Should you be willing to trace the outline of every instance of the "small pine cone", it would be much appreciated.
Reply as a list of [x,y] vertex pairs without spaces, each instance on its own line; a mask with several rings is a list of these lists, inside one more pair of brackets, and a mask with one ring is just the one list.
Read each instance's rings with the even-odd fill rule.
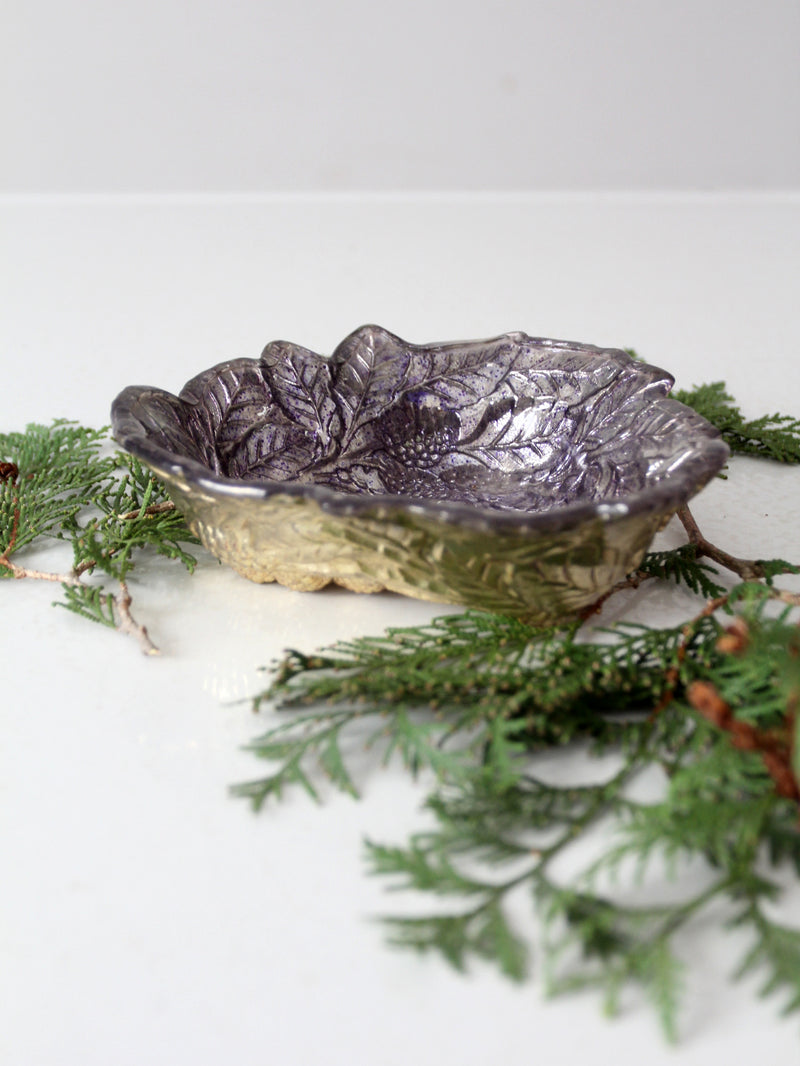
[[775,789],[779,796],[791,799],[800,800],[800,790],[792,772],[786,760],[773,752],[766,751],[762,753],[763,763],[775,783]]
[[753,726],[747,723],[732,719],[728,727],[733,745],[739,750],[748,751],[756,750],[759,746],[757,733]]
[[688,687],[687,698],[690,705],[698,711],[706,718],[719,727],[725,727],[731,716],[731,707],[722,699],[714,685],[710,682],[697,680]]
[[719,638],[716,644],[717,650],[724,654],[740,654],[745,651],[749,643],[749,631],[746,621],[738,616]]

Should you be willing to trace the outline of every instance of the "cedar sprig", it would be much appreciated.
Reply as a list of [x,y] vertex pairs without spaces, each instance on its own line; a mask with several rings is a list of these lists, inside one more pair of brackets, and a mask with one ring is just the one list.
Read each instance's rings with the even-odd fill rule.
[[[682,931],[698,928],[712,902],[750,932],[752,944],[740,971],[762,970],[764,991],[783,993],[785,1009],[800,1008],[799,934],[772,918],[765,904],[779,895],[769,871],[787,861],[800,871],[798,801],[787,789],[796,724],[791,712],[798,693],[798,596],[752,579],[721,592],[686,623],[661,629],[623,623],[589,637],[579,626],[539,631],[510,618],[475,612],[445,616],[423,627],[389,630],[385,636],[338,643],[314,656],[288,653],[263,698],[302,711],[249,745],[256,754],[275,764],[272,774],[234,790],[259,805],[298,781],[316,796],[320,768],[334,785],[356,794],[355,771],[346,770],[349,753],[379,746],[383,761],[396,751],[411,771],[425,770],[436,785],[426,804],[436,824],[404,845],[367,843],[369,866],[397,887],[440,898],[434,913],[386,919],[389,942],[423,953],[439,954],[460,971],[476,960],[495,964],[510,980],[521,981],[531,969],[532,945],[512,914],[511,900],[526,891],[544,927],[538,963],[551,996],[593,987],[609,1013],[616,1012],[624,987],[638,985],[655,1008],[667,1039],[676,1040],[686,974],[679,947]],[[538,752],[567,744],[597,755],[617,751],[621,768],[611,779],[580,787],[548,783],[537,772]],[[709,880],[675,904],[643,905],[637,900],[636,879],[678,877],[690,859],[707,863]],[[602,825],[616,827],[600,859],[565,885],[554,873],[555,860]],[[642,564],[651,579],[678,581],[699,594],[709,589],[697,582],[697,556],[683,548]],[[648,805],[631,798],[630,785],[654,766],[662,767],[667,792],[662,802]],[[797,567],[774,560],[761,565],[771,579]],[[608,878],[621,879],[632,866],[635,876],[629,889],[608,889]],[[736,572],[751,573],[754,563],[720,554]],[[713,709],[697,695],[713,687]]]
[[785,463],[800,464],[800,419],[778,414],[767,415],[751,420],[746,419],[722,381],[693,387],[691,390],[676,390],[672,392],[673,398],[691,407],[719,430],[733,453],[773,459]]
[[[278,766],[269,775],[234,788],[259,808],[270,795],[281,795],[287,786],[296,782],[316,797],[309,773],[314,761],[336,786],[355,795],[357,786],[342,765],[342,746],[348,728],[364,732],[364,722],[376,722],[360,739],[363,747],[380,751],[384,763],[396,752],[412,773],[427,768],[443,779],[456,780],[471,775],[477,758],[497,789],[516,779],[515,762],[526,751],[588,739],[597,748],[620,742],[630,727],[601,713],[651,708],[670,688],[674,671],[686,681],[712,657],[720,626],[713,618],[699,619],[690,638],[692,657],[681,656],[687,638],[684,625],[659,630],[636,625],[618,625],[613,640],[580,641],[578,628],[540,630],[503,616],[468,612],[439,618],[426,627],[389,630],[385,638],[365,638],[337,644],[313,660],[291,651],[279,666],[272,686],[256,701],[269,700],[284,708],[321,705],[320,709],[291,718],[247,745],[256,756]],[[431,716],[419,712],[426,705],[435,711]]]
[[9,558],[42,537],[59,537],[64,524],[73,518],[113,479],[114,459],[100,454],[106,438],[106,431],[89,429],[59,419],[50,426],[30,425],[24,433],[0,434],[0,576],[14,576]]
[[715,599],[724,593],[725,587],[713,579],[719,576],[719,571],[707,564],[699,561],[701,556],[696,545],[691,542],[671,550],[649,552],[640,565],[639,573],[644,576],[673,581],[678,584],[686,586],[690,591],[710,599]]
[[[197,561],[184,547],[198,543],[168,497],[164,485],[133,457],[109,449],[108,428],[96,430],[58,419],[49,426],[29,425],[24,433],[0,434],[0,577],[51,581],[63,585],[63,599],[57,602],[76,614],[135,636],[144,651],[153,655],[157,650],[146,629],[132,614],[128,577],[142,551],[178,560],[191,571]],[[33,551],[61,542],[70,546],[73,565],[62,571],[43,570],[30,565]]]
[[[800,419],[779,414],[772,414],[750,420],[746,419],[736,401],[728,392],[724,382],[720,381],[694,386],[690,389],[673,389],[670,394],[672,398],[692,408],[718,429],[733,453],[773,459],[782,462],[795,464],[800,462]],[[626,352],[635,359],[644,361],[634,348],[624,348]]]

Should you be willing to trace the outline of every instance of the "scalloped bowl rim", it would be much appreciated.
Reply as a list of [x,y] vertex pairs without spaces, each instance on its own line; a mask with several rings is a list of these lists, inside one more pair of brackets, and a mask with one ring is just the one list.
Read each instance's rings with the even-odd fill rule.
[[[653,401],[690,414],[696,425],[704,423],[705,435],[673,473],[629,495],[576,502],[535,512],[489,508],[459,501],[433,500],[397,494],[344,493],[323,485],[293,481],[245,480],[218,475],[194,459],[178,455],[150,440],[144,427],[131,412],[132,403],[149,395],[166,397],[191,407],[191,401],[154,386],[128,386],[113,401],[111,412],[113,434],[119,445],[164,476],[184,480],[190,486],[219,497],[262,501],[279,495],[309,499],[330,515],[383,517],[401,512],[448,524],[456,524],[487,531],[554,532],[592,520],[611,522],[640,514],[675,511],[723,468],[731,452],[718,430],[687,406],[668,396],[675,378],[666,371],[648,363],[636,361],[622,349],[602,348],[587,344],[532,337],[518,331],[501,336],[593,355],[628,366],[634,362],[650,385],[663,384],[665,392]],[[260,359],[226,360],[200,373],[209,373],[232,362],[259,364]]]

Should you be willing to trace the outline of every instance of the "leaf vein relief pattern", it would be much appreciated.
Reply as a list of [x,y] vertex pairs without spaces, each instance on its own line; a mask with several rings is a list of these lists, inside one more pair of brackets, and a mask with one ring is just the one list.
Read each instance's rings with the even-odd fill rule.
[[666,398],[672,382],[668,375],[615,350],[541,341],[516,333],[480,342],[420,346],[408,344],[375,325],[355,331],[328,358],[286,341],[271,342],[258,359],[231,360],[199,376],[182,390],[178,415],[193,449],[214,472],[239,479],[311,482],[350,492],[447,499],[500,509],[531,511],[571,503],[580,495],[598,500],[638,491],[710,431],[704,422]]

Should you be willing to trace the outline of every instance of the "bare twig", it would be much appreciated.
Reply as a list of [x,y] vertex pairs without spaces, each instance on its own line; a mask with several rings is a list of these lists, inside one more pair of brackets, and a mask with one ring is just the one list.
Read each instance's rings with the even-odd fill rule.
[[669,668],[665,673],[666,686],[658,702],[649,715],[651,720],[661,713],[673,700],[680,677],[680,669],[685,660],[689,644],[699,623],[725,605],[731,597],[727,594],[709,601],[702,610],[682,627],[681,636],[681,642],[677,649],[677,664]]
[[[136,621],[133,617],[130,610],[132,599],[126,583],[121,581],[119,594],[107,593],[104,598],[106,603],[110,604],[114,610],[118,629],[123,632],[136,638],[139,642],[144,653],[150,655],[161,654],[149,636],[146,627]],[[61,573],[37,570],[21,566],[2,556],[0,563],[11,571],[12,578],[19,579],[27,578],[57,583],[74,588],[86,588],[85,584],[79,575],[96,564],[92,562],[69,572]]]
[[[706,557],[739,576],[744,580],[761,580],[767,575],[763,567],[757,560],[742,559],[735,557],[712,544],[703,534],[687,505],[683,505],[676,513],[688,535],[689,541],[695,548],[697,558]],[[629,588],[636,589],[645,581],[657,575],[641,570],[636,570],[626,576],[595,602],[581,612],[580,619],[583,623],[601,611],[606,601],[617,593]],[[800,594],[784,590],[773,589],[773,597],[793,606],[800,606]],[[711,613],[727,601],[724,597],[721,601],[715,601]]]
[[638,589],[643,582],[656,576],[642,570],[635,570],[617,583],[596,601],[583,609],[579,616],[581,622],[586,622],[594,615],[601,611],[606,601],[618,593],[627,589]]
[[676,513],[688,534],[690,543],[696,547],[698,556],[704,556],[710,559],[739,576],[744,580],[761,579],[766,575],[762,566],[755,560],[748,560],[735,557],[717,547],[707,540],[700,530],[696,521],[690,511],[688,505],[684,504]]
[[74,587],[83,585],[77,571],[58,573],[38,570],[20,566],[3,555],[0,559],[0,564],[9,570],[15,579],[27,578],[55,582]]
[[780,589],[773,589],[773,598],[781,601],[791,606],[800,607],[800,593],[794,593],[788,590]]
[[145,626],[137,622],[133,617],[130,610],[132,600],[126,582],[120,581],[120,595],[109,594],[109,599],[115,608],[119,620],[118,627],[121,631],[136,638],[139,642],[144,653],[148,655],[160,655],[159,649],[152,642]]
[[140,507],[117,516],[120,521],[129,521],[143,516],[147,517],[169,512],[175,510],[175,504],[171,501],[165,501],[160,503],[151,505],[144,509],[143,513]]
[[686,698],[690,705],[715,726],[729,733],[732,745],[742,751],[753,751],[759,753],[766,769],[772,778],[778,795],[800,803],[800,787],[793,774],[791,763],[791,750],[793,731],[790,733],[791,716],[787,716],[787,720],[781,732],[759,730],[751,724],[737,719],[728,703],[724,701],[713,683],[706,680],[695,680],[687,689]]

